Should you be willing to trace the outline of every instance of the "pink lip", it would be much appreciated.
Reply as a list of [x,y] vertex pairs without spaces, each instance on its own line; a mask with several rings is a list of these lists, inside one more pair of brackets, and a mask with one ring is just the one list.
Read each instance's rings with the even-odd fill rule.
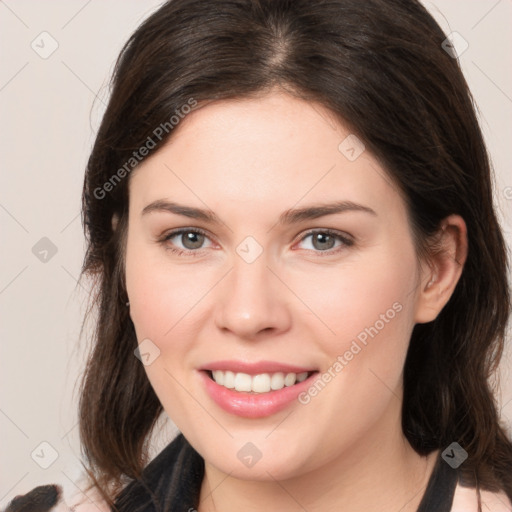
[[250,363],[242,361],[228,360],[218,361],[208,363],[199,368],[201,370],[216,370],[231,371],[235,373],[246,373],[250,375],[255,375],[265,373],[275,373],[279,372],[288,373],[299,373],[315,371],[315,369],[291,365],[283,363],[268,361],[262,361],[255,363]]
[[[312,384],[312,380],[317,376],[318,372],[315,372],[305,380],[292,386],[282,388],[282,389],[259,394],[234,391],[218,384],[211,379],[207,371],[199,371],[200,376],[204,384],[206,391],[215,403],[225,411],[238,416],[248,418],[259,418],[272,415],[284,409],[295,401],[300,393],[304,391]],[[282,364],[279,368],[283,368]]]

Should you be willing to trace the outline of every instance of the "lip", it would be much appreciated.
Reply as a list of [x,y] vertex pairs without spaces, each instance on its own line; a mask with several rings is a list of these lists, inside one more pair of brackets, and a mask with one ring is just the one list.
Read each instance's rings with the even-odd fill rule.
[[[208,370],[199,370],[199,374],[207,393],[214,402],[222,409],[227,412],[240,417],[249,418],[261,418],[270,416],[290,406],[294,403],[298,404],[297,398],[299,394],[307,389],[312,383],[319,372],[315,371],[305,380],[292,386],[260,394],[234,391],[218,384],[214,380],[210,378]],[[229,369],[224,366],[223,369]]]
[[303,367],[272,361],[261,361],[253,363],[233,360],[225,360],[221,361],[216,361],[205,364],[198,370],[216,370],[231,371],[235,373],[245,373],[251,375],[256,375],[264,373],[275,373],[279,372],[288,373],[300,373],[318,371],[314,368]]

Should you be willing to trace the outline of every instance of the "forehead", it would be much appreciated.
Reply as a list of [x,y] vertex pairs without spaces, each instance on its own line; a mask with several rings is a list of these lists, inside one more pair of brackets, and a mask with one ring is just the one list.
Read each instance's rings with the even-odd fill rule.
[[163,198],[185,198],[199,206],[201,201],[221,209],[230,206],[266,208],[279,202],[284,209],[298,203],[338,200],[346,200],[378,204],[380,209],[390,209],[400,197],[390,178],[374,157],[364,147],[363,143],[327,109],[318,103],[308,102],[284,93],[272,93],[260,98],[216,101],[196,109],[186,115],[174,129],[168,142],[135,169],[130,179],[130,196],[136,206],[142,209],[148,202]]

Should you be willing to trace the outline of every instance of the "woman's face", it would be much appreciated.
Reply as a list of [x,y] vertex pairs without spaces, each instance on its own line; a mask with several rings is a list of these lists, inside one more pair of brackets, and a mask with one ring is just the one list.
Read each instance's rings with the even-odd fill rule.
[[175,129],[171,141],[143,162],[131,176],[129,222],[126,252],[126,279],[131,312],[149,380],[169,416],[210,466],[244,479],[286,479],[365,451],[370,455],[380,443],[402,434],[399,423],[402,394],[402,370],[412,329],[421,312],[418,291],[420,272],[404,202],[387,174],[372,155],[320,105],[308,103],[276,91],[260,99],[219,101],[191,112]]

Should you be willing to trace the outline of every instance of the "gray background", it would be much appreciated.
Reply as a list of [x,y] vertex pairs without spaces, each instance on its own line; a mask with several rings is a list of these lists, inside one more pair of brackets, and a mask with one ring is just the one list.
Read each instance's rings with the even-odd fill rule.
[[[2,254],[0,273],[1,346],[0,361],[0,507],[13,497],[43,483],[59,482],[68,495],[82,488],[76,410],[76,380],[83,366],[86,340],[78,341],[81,322],[87,303],[89,282],[77,284],[84,248],[79,212],[83,171],[107,98],[107,82],[116,57],[123,44],[140,22],[161,3],[154,1],[74,0],[43,2],[32,0],[0,0],[0,112],[2,123],[0,142],[1,175],[0,190],[0,215]],[[460,56],[461,64],[479,108],[481,121],[496,172],[496,200],[510,247],[512,227],[512,109],[511,36],[512,0],[437,0],[425,3],[446,32],[457,31],[470,46]],[[501,368],[501,383],[497,391],[504,421],[512,425],[512,380],[510,374],[511,349],[507,349]],[[164,422],[152,448],[155,454],[165,445],[172,431],[172,426]]]

